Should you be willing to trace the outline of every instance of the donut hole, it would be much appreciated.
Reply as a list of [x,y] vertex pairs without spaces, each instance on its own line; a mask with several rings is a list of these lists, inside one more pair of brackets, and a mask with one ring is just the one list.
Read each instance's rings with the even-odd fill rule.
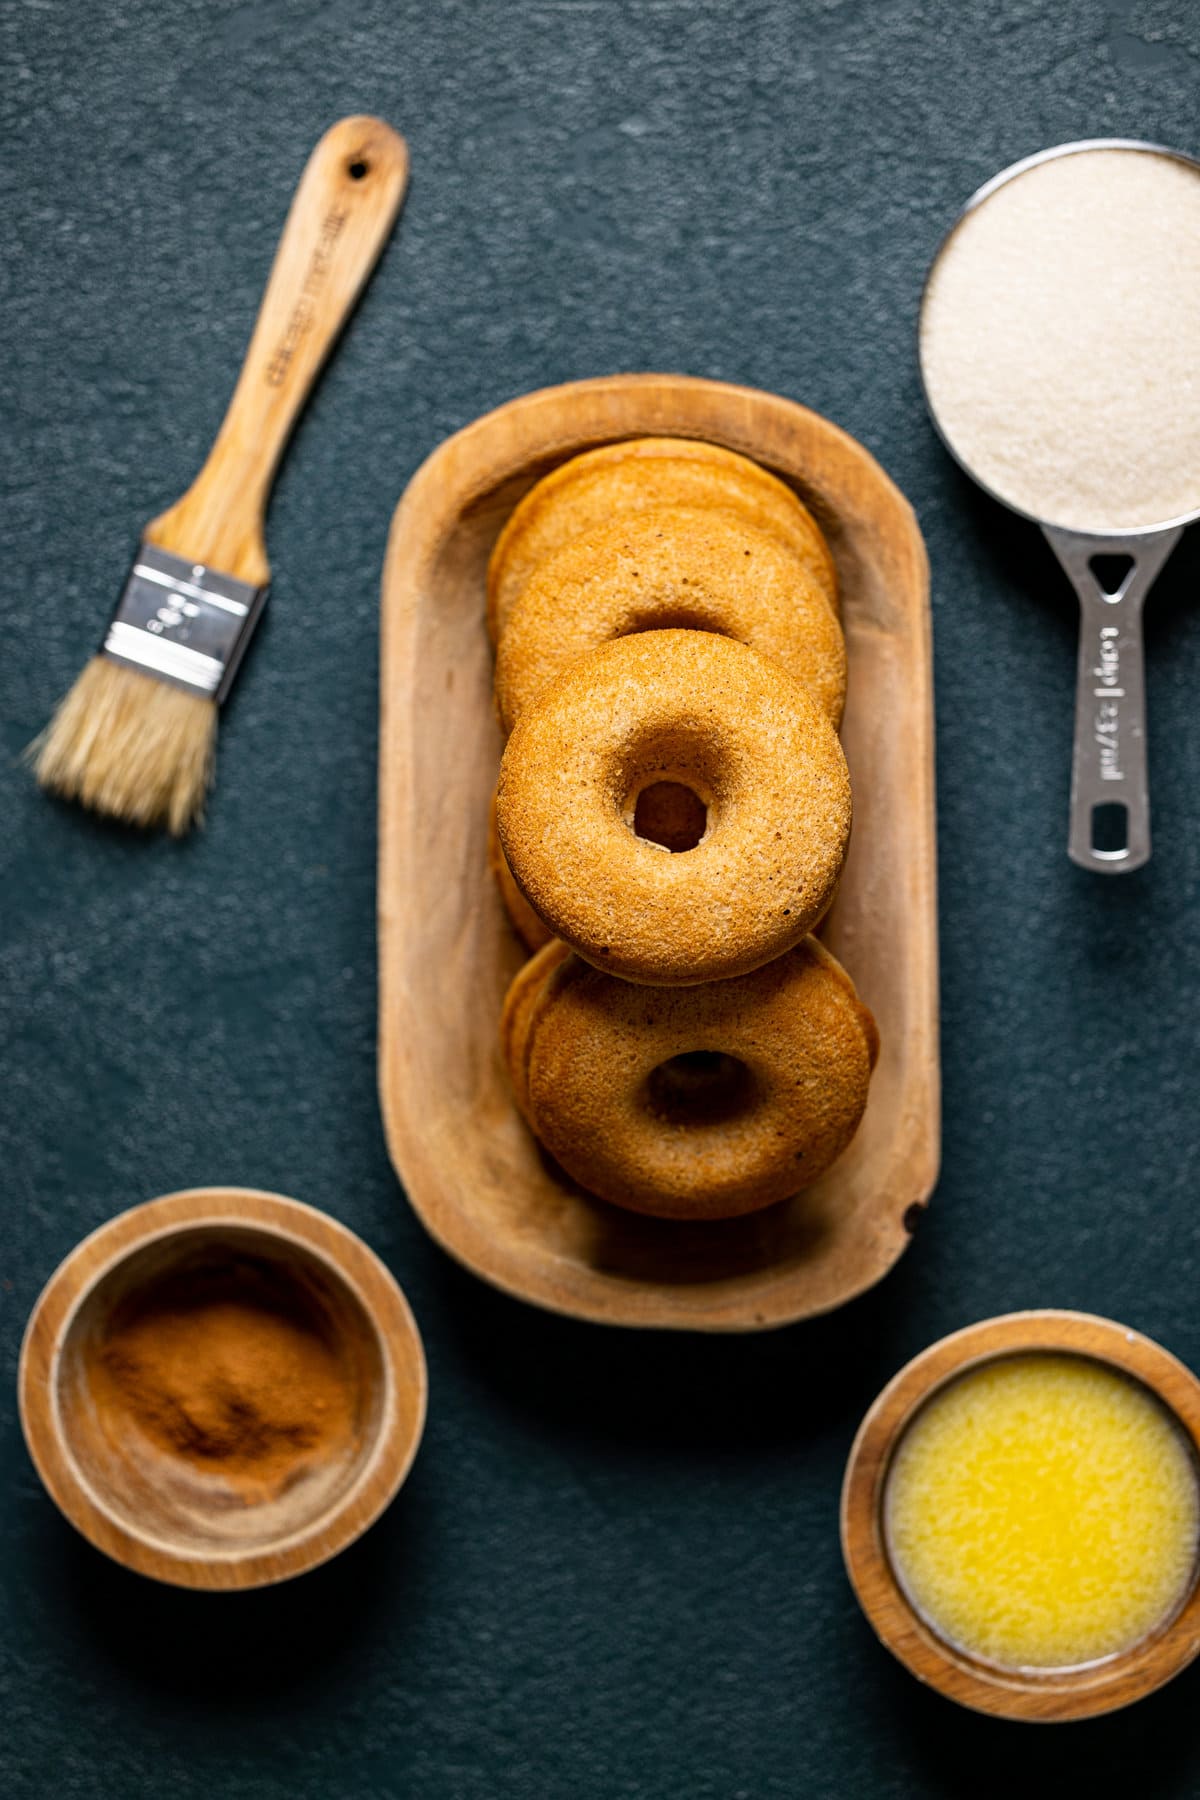
[[634,610],[624,622],[618,635],[625,636],[660,630],[686,630],[716,632],[722,635],[731,635],[723,631],[721,622],[716,619],[711,610],[700,604],[698,600],[689,605],[680,600],[672,604],[651,604],[640,610]]
[[643,842],[670,853],[684,853],[697,847],[709,834],[717,820],[719,745],[686,728],[655,732],[652,739],[631,744],[616,775],[615,794],[624,796],[618,807],[626,827]]
[[653,1069],[647,1079],[647,1101],[650,1111],[667,1124],[692,1128],[722,1124],[749,1111],[754,1097],[754,1081],[749,1067],[738,1058],[721,1051],[697,1050],[676,1054]]
[[633,807],[632,827],[635,835],[672,853],[684,852],[695,848],[706,834],[708,823],[708,807],[703,798],[693,789],[678,780],[656,780],[643,787],[636,796]]

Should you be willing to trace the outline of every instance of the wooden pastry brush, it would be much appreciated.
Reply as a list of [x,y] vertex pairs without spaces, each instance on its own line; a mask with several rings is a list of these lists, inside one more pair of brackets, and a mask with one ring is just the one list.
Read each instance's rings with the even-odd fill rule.
[[149,524],[98,655],[88,664],[31,751],[37,778],[45,787],[117,819],[143,826],[164,825],[178,836],[199,820],[212,776],[218,713],[266,599],[270,574],[264,542],[264,516],[276,468],[293,425],[391,230],[406,188],[409,156],[403,139],[378,118],[342,119],[324,135],[310,157],[291,206],[245,361],[231,403],[203,470],[181,500]]

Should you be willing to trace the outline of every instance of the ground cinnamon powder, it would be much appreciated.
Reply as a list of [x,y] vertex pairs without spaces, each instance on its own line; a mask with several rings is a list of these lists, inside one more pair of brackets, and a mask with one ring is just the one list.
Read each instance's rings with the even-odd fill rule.
[[328,1320],[300,1285],[263,1266],[250,1264],[181,1273],[156,1282],[149,1293],[127,1302],[115,1312],[90,1370],[94,1398],[114,1434],[136,1428],[160,1450],[185,1459],[258,1497],[280,1492],[306,1469],[344,1450],[357,1434],[358,1386],[353,1365]]

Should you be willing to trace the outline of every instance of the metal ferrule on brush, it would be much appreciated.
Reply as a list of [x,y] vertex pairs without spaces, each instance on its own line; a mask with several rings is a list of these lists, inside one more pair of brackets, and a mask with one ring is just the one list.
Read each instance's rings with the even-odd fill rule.
[[107,657],[220,704],[226,697],[270,590],[252,585],[142,542],[101,648]]

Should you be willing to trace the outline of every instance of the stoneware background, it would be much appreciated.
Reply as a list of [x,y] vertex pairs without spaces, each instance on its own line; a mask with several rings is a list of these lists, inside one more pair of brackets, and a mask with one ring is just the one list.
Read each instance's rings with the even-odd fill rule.
[[[3,1230],[0,1239],[0,1782],[7,1797],[502,1800],[947,1800],[1067,1792],[1187,1800],[1200,1792],[1199,1672],[1125,1716],[1056,1732],[984,1722],[927,1695],[875,1644],[845,1585],[836,1535],[839,1478],[857,1421],[886,1377],[937,1335],[994,1312],[1051,1303],[1126,1319],[1200,1367],[1197,1243],[1200,538],[1184,541],[1148,609],[1155,860],[1135,877],[1106,881],[1073,869],[1064,853],[1074,649],[1073,602],[1040,536],[976,494],[939,448],[922,412],[913,346],[920,281],[942,231],[975,185],[1020,155],[1082,135],[1137,135],[1199,149],[1200,13],[1168,0],[524,0],[2,1],[2,560]],[[706,1341],[603,1333],[524,1310],[460,1273],[423,1237],[388,1166],[374,1093],[374,844],[378,579],[389,517],[406,480],[443,436],[523,389],[620,368],[684,370],[773,388],[828,414],[868,444],[917,506],[934,569],[946,1089],[944,1177],[911,1252],[881,1288],[833,1319],[759,1339]],[[80,1236],[122,1207],[169,1189],[216,1181],[275,1188],[327,1209],[365,1235],[403,1281],[426,1334],[431,1380],[430,1429],[410,1483],[387,1519],[344,1559],[286,1589],[230,1599],[160,1590],[109,1565],[65,1527],[38,1486],[20,1440],[13,1386],[20,1331],[41,1283]],[[408,135],[414,180],[398,233],[293,446],[269,521],[275,595],[224,721],[219,786],[207,831],[182,845],[129,837],[41,798],[16,759],[97,640],[142,522],[186,485],[222,413],[294,181],[324,125],[354,110],[379,111]]]

